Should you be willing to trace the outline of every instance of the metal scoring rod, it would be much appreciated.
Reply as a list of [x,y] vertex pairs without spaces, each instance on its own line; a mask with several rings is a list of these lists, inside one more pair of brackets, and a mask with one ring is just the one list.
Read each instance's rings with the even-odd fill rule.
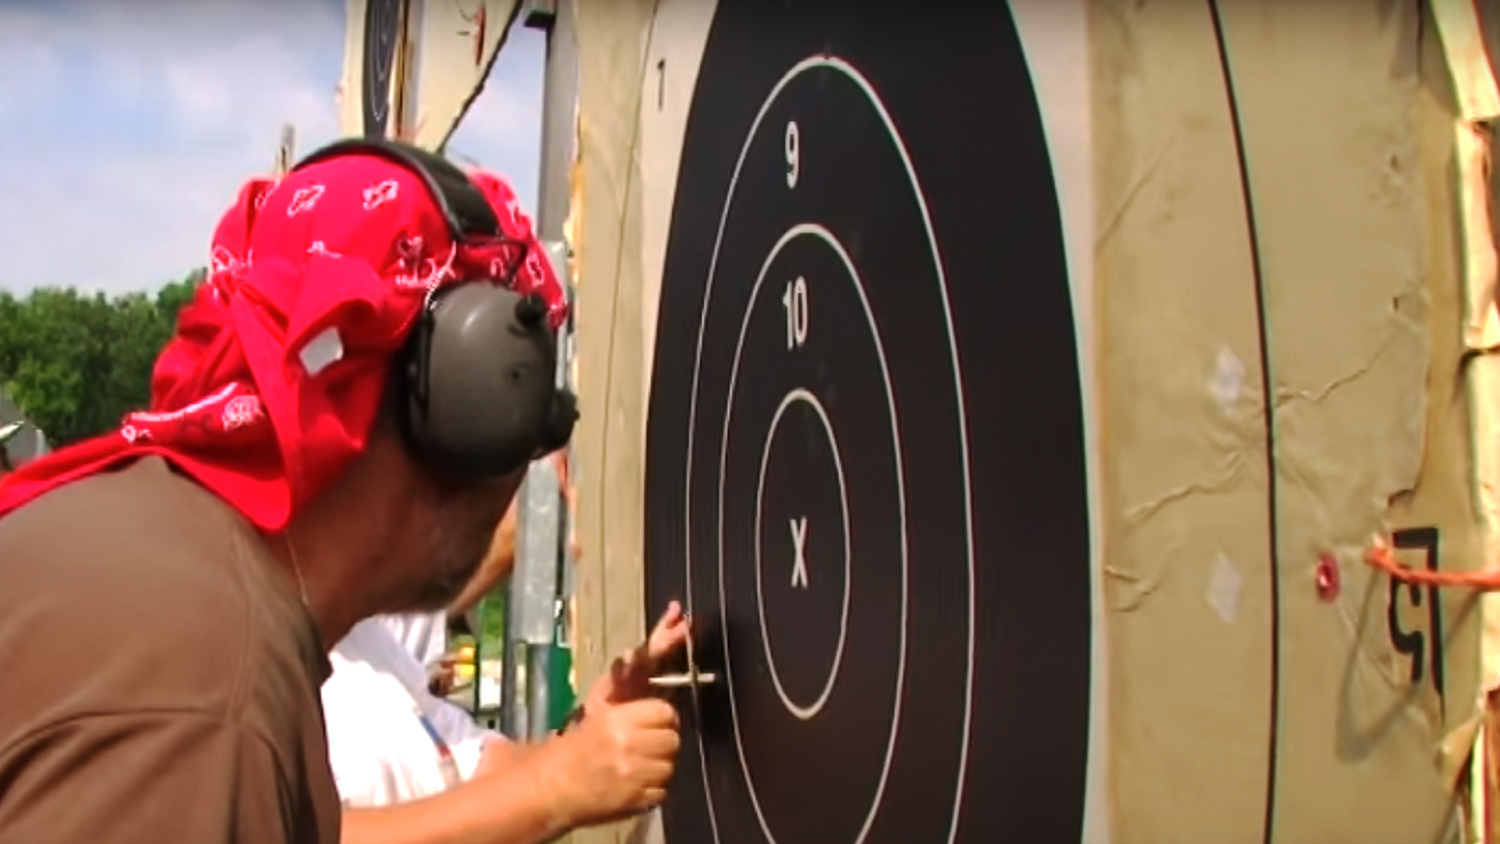
[[685,641],[685,645],[688,667],[686,672],[662,675],[650,678],[648,682],[651,686],[659,688],[671,688],[688,687],[695,692],[700,684],[713,684],[716,679],[714,674],[710,672],[700,672],[694,652],[694,635],[690,632]]
[[706,673],[686,673],[668,674],[650,678],[648,682],[651,686],[662,688],[672,688],[690,686],[697,684],[713,684],[716,678],[712,672]]

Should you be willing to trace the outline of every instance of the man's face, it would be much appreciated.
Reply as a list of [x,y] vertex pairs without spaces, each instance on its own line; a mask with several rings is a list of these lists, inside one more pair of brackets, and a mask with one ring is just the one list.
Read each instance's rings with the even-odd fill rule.
[[435,477],[409,449],[389,408],[378,419],[359,465],[344,481],[356,488],[353,495],[372,495],[381,504],[365,518],[380,519],[380,525],[367,525],[387,538],[367,586],[379,612],[418,612],[444,609],[460,594],[479,569],[502,519],[526,475],[526,466],[505,477],[481,483],[460,483]]
[[383,612],[411,612],[443,609],[457,597],[475,574],[487,552],[501,520],[525,476],[525,468],[490,482],[461,484],[436,478],[419,465],[393,427],[381,427],[372,436],[361,476],[350,483],[377,484],[394,495],[383,531],[390,538],[378,563],[378,592]]
[[433,490],[424,505],[416,538],[425,538],[425,548],[415,549],[426,562],[420,567],[424,580],[416,597],[422,610],[435,610],[448,606],[475,576],[490,547],[499,525],[511,503],[524,476],[524,471],[491,483]]

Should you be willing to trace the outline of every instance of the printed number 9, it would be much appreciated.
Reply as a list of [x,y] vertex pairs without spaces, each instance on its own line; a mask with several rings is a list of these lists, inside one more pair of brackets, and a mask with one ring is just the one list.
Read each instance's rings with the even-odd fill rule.
[[786,128],[785,141],[785,152],[787,167],[787,184],[789,188],[795,188],[799,177],[800,165],[800,143],[798,127],[795,121],[789,121]]

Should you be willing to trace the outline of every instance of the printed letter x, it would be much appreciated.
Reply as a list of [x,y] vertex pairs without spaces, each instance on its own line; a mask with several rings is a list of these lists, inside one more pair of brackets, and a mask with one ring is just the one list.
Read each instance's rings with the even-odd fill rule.
[[807,517],[789,520],[789,525],[792,535],[794,550],[794,565],[791,582],[793,587],[798,586],[799,579],[803,588],[808,587],[808,576],[805,559],[805,543],[807,532]]

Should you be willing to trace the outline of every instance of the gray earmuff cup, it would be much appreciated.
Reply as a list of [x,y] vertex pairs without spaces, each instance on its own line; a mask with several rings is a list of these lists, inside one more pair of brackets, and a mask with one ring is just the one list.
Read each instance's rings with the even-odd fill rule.
[[408,428],[415,449],[436,469],[448,475],[468,479],[496,478],[520,469],[537,456],[540,435],[554,401],[556,372],[554,340],[543,319],[531,320],[529,325],[521,319],[522,297],[514,291],[489,283],[478,282],[458,285],[441,293],[429,315],[425,341],[416,347],[408,387]]

